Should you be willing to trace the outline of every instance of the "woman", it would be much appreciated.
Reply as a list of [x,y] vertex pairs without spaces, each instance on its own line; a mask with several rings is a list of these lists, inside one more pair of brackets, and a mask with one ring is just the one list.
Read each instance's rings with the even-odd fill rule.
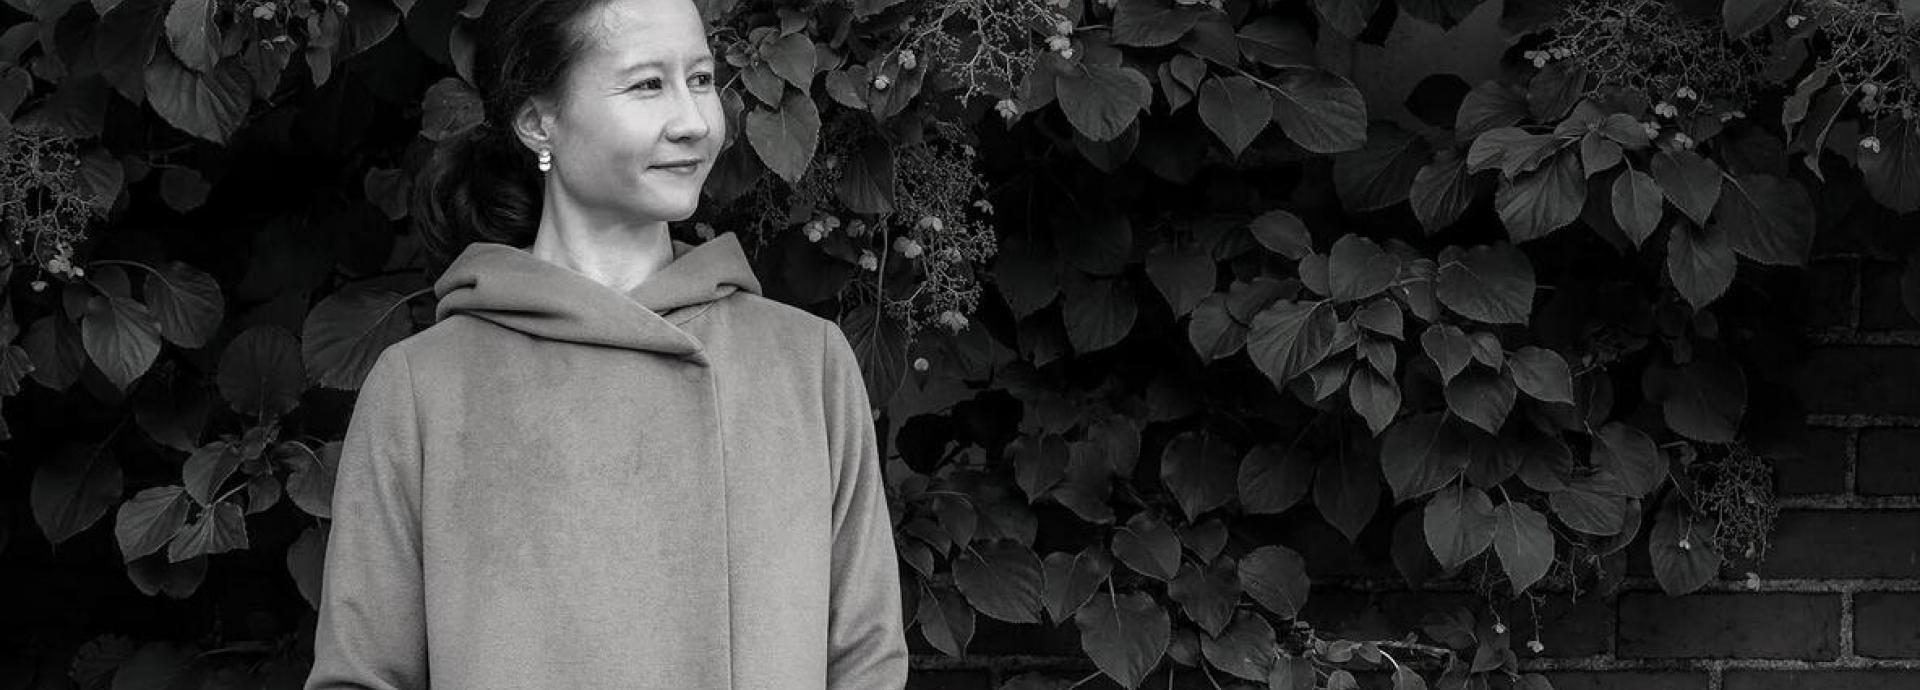
[[907,673],[895,555],[868,398],[851,348],[834,323],[764,298],[734,234],[692,245],[669,238],[666,222],[689,217],[727,132],[703,22],[691,0],[493,0],[481,20],[474,74],[489,124],[441,148],[416,185],[415,223],[434,246],[461,251],[436,283],[438,323],[381,353],[363,385],[340,456],[309,688],[901,688]]

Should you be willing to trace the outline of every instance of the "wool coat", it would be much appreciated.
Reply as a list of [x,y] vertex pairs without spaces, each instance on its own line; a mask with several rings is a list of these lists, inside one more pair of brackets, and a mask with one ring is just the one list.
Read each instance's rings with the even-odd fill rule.
[[834,322],[764,297],[734,233],[695,245],[673,240],[674,260],[627,294],[510,245],[480,242],[465,249],[436,283],[436,324],[382,351],[364,382],[339,457],[308,690],[347,688],[579,688],[899,690],[908,677],[898,572],[870,402],[851,346]]

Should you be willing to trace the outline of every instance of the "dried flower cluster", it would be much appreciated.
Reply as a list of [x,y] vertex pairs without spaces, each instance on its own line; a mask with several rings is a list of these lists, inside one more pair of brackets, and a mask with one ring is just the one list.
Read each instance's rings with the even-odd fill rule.
[[1557,60],[1572,60],[1597,78],[1597,84],[1624,87],[1645,93],[1649,102],[1664,103],[1672,110],[1662,116],[1675,118],[1683,112],[1725,113],[1745,107],[1758,90],[1767,86],[1763,76],[1766,58],[1764,40],[1728,40],[1721,22],[1699,20],[1680,13],[1664,0],[1577,0],[1570,3],[1553,36],[1541,49],[1526,54],[1538,67]]
[[[90,220],[103,214],[94,205],[82,177],[83,163],[72,140],[59,134],[15,127],[0,135],[0,220],[7,229],[7,238],[13,245],[8,252],[46,271],[75,278],[84,276],[84,270],[73,262],[74,249],[87,238]],[[44,288],[44,283],[36,280],[36,288]]]

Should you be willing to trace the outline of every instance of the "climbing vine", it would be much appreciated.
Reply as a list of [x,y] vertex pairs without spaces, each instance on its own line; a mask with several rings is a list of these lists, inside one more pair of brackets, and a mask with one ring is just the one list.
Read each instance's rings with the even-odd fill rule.
[[[740,232],[771,295],[839,320],[859,355],[880,423],[911,640],[928,653],[965,657],[982,625],[1071,626],[1091,673],[1130,688],[1188,669],[1222,686],[1353,689],[1357,674],[1384,673],[1396,688],[1549,687],[1524,661],[1545,646],[1510,629],[1506,611],[1618,586],[1635,551],[1674,595],[1762,571],[1774,508],[1770,459],[1796,451],[1800,412],[1782,377],[1798,330],[1781,312],[1838,217],[1894,228],[1920,210],[1920,20],[1914,4],[1877,0],[1312,0],[827,0],[805,3],[699,0],[721,68],[730,137],[698,215],[673,230],[687,240]],[[0,14],[0,202],[7,242],[0,274],[0,403],[12,490],[1,496],[0,546],[9,560],[109,572],[139,595],[9,640],[86,688],[181,676],[297,687],[305,672],[339,446],[353,393],[381,350],[431,324],[429,259],[407,221],[411,175],[438,142],[480,124],[469,27],[485,0],[10,0]],[[1328,542],[1392,564],[1410,587],[1465,582],[1487,606],[1437,610],[1415,630],[1317,628],[1314,575]],[[1459,27],[1507,47],[1471,74],[1429,74],[1404,92],[1385,92],[1364,65],[1410,27]],[[135,622],[159,612],[193,611],[170,637]],[[1006,679],[1008,688],[1071,688],[1075,679],[1032,674]]]

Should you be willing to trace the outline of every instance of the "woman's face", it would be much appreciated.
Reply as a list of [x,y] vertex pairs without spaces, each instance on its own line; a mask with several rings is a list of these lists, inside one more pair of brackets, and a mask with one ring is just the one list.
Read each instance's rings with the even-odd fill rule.
[[581,17],[574,28],[584,39],[584,48],[559,87],[556,108],[548,108],[543,118],[553,158],[549,188],[587,214],[623,223],[686,219],[695,211],[700,192],[727,133],[704,24],[691,0],[607,0]]

